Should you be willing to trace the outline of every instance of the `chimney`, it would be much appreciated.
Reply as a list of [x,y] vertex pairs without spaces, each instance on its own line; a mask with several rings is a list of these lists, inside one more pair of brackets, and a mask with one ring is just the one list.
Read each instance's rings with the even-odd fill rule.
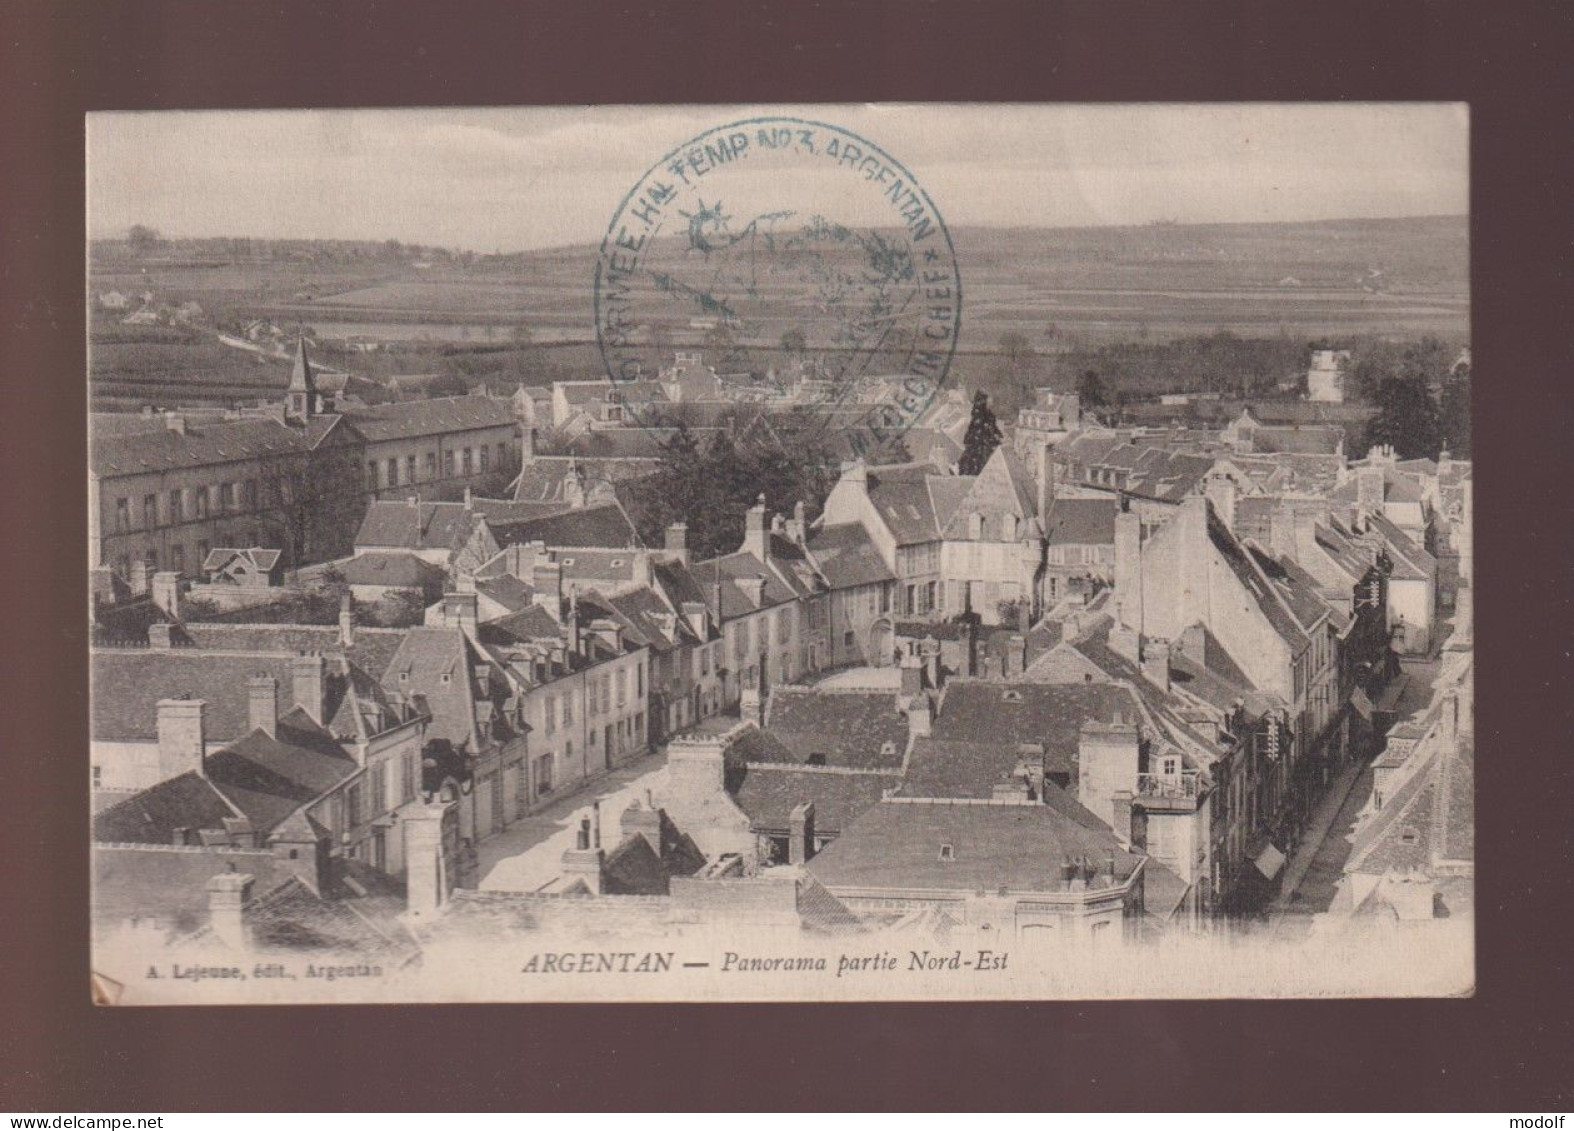
[[326,678],[324,658],[320,653],[305,653],[294,657],[292,661],[292,689],[295,703],[307,712],[318,723],[325,723]]
[[186,435],[186,421],[184,416],[173,412],[166,412],[164,416],[165,426],[168,431],[181,435]]
[[650,588],[653,583],[653,572],[650,552],[642,550],[636,550],[631,560],[632,570],[632,584],[634,588]]
[[150,648],[162,651],[168,651],[172,646],[171,634],[173,626],[167,622],[153,622],[148,627],[148,639]]
[[442,605],[444,626],[475,630],[478,618],[478,595],[474,592],[451,592],[444,595]]
[[789,864],[804,865],[815,853],[815,810],[812,803],[806,802],[795,806],[789,813]]
[[562,600],[562,569],[560,564],[537,558],[532,568],[530,580],[533,589],[532,602],[545,610],[556,620],[561,621],[563,617]]
[[793,539],[799,546],[803,546],[807,539],[807,530],[806,509],[804,501],[800,500],[794,503],[792,523]]
[[168,779],[189,771],[204,773],[205,729],[205,700],[173,698],[157,702],[158,753],[160,780]]
[[652,849],[660,856],[662,849],[662,811],[652,805],[643,805],[635,798],[625,809],[620,820],[621,839],[626,841],[635,836],[643,836]]
[[1141,673],[1148,681],[1163,692],[1168,693],[1170,685],[1170,668],[1171,646],[1169,641],[1161,638],[1145,638],[1141,644]]
[[908,725],[909,741],[931,735],[934,714],[932,701],[928,695],[922,693],[907,703],[906,710]]
[[1382,512],[1385,495],[1385,474],[1383,466],[1371,466],[1369,456],[1369,466],[1356,469],[1357,487],[1357,507],[1365,516]]
[[413,918],[422,918],[433,915],[448,902],[456,874],[459,831],[457,802],[418,804],[402,811],[400,823],[403,827],[407,889],[407,910]]
[[1291,504],[1281,500],[1270,512],[1269,550],[1276,556],[1294,559],[1298,557],[1296,542],[1296,514]]
[[1116,624],[1140,633],[1143,625],[1143,608],[1141,552],[1141,526],[1139,516],[1129,511],[1118,514],[1115,525],[1114,618]]
[[1041,442],[1038,447],[1037,458],[1038,515],[1047,528],[1047,517],[1056,496],[1056,484],[1057,466],[1053,458],[1053,445]]
[[1234,530],[1236,519],[1237,485],[1229,475],[1216,474],[1209,477],[1205,486],[1205,495],[1213,504],[1215,510],[1224,524]]
[[740,698],[740,715],[743,720],[751,722],[763,729],[764,725],[764,700],[758,687],[747,686],[741,689]]
[[131,562],[128,569],[128,586],[133,597],[148,594],[150,587],[150,577],[151,571],[146,562],[141,560]]
[[592,895],[601,895],[603,890],[605,855],[599,844],[598,829],[592,827],[592,818],[586,817],[581,819],[574,846],[562,854],[562,872],[565,883],[581,879]]
[[1078,801],[1102,820],[1114,820],[1114,795],[1123,792],[1134,794],[1137,788],[1140,758],[1139,735],[1136,727],[1121,720],[1106,724],[1090,720],[1082,724],[1079,732],[1076,788]]
[[991,800],[998,802],[1005,802],[1018,803],[1031,800],[1031,789],[1027,782],[1018,778],[1012,778],[1004,781],[995,782],[992,787]]
[[761,492],[755,505],[749,508],[746,517],[745,535],[741,550],[752,555],[763,563],[769,561],[769,513],[765,504],[765,495]]
[[270,737],[276,737],[277,712],[277,693],[278,681],[274,676],[264,673],[259,673],[248,680],[249,733],[260,729]]
[[1008,680],[1019,678],[1023,673],[1026,665],[1026,638],[1022,634],[1014,633],[1007,638],[1004,659],[1004,678]]
[[339,614],[339,643],[346,648],[354,644],[354,623],[352,597],[346,593],[341,600]]
[[244,952],[249,946],[249,934],[245,922],[245,905],[249,901],[254,881],[250,874],[227,872],[214,876],[206,885],[211,930],[214,936],[228,949]]
[[666,526],[663,551],[665,560],[676,562],[681,565],[687,566],[689,562],[689,553],[687,543],[687,523],[679,522]]
[[[668,746],[667,794],[669,812],[677,805],[690,811],[727,797],[725,785],[725,737],[716,735],[675,738]],[[681,812],[674,817],[683,828]]]
[[172,571],[158,571],[151,576],[151,595],[153,603],[173,621],[180,621],[180,575]]

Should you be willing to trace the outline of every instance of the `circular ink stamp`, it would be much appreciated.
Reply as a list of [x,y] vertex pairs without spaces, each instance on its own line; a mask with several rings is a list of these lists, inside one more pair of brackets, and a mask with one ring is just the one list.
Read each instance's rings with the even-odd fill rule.
[[672,404],[709,399],[820,407],[857,454],[872,454],[903,433],[923,413],[947,379],[961,324],[962,283],[950,234],[933,201],[907,168],[876,143],[832,124],[789,117],[761,117],[714,127],[679,145],[649,169],[622,201],[599,248],[594,291],[597,338],[607,375],[633,422],[660,422]]

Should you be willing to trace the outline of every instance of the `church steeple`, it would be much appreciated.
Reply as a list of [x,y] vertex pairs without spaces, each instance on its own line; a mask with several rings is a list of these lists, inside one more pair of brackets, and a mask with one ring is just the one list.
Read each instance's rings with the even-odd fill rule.
[[307,354],[305,338],[302,333],[298,338],[298,347],[286,400],[288,416],[303,421],[309,420],[319,409],[319,399],[313,370]]

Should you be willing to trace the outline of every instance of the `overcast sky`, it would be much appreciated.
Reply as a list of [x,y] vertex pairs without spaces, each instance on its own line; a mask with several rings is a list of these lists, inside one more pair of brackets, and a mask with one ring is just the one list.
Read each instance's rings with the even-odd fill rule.
[[92,236],[117,236],[139,222],[169,235],[389,239],[493,252],[600,241],[621,198],[655,161],[696,133],[733,120],[775,113],[828,121],[869,138],[914,172],[949,224],[1048,227],[1144,223],[1149,221],[1214,222],[1465,214],[1468,208],[1468,113],[1464,105],[1248,105],[1224,106],[853,106],[201,112],[90,115],[88,126],[89,229]]

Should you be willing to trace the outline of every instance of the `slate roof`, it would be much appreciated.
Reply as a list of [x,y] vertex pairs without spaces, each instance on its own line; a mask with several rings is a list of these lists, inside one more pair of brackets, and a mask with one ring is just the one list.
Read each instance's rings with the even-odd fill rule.
[[311,450],[306,436],[268,416],[232,421],[196,424],[188,422],[185,433],[165,429],[93,437],[89,446],[91,471],[102,477],[192,468],[228,462],[298,454]]
[[343,414],[368,441],[374,442],[512,425],[517,422],[510,400],[476,396],[457,396],[394,403],[347,410]]
[[[1129,689],[1112,684],[1053,685],[954,678],[947,684],[932,730],[932,738],[973,742],[984,736],[1008,749],[1014,762],[1018,744],[1039,743],[1045,747],[1046,760],[1052,770],[1069,771],[1083,721],[1112,722],[1118,712],[1128,722],[1138,722],[1138,706]],[[992,771],[982,780],[974,768],[957,766],[923,782],[927,789],[959,789],[953,796],[986,796],[1000,773]],[[919,782],[916,765],[909,771],[909,782]]]
[[358,772],[359,764],[342,749],[326,729],[316,724],[303,710],[297,708],[279,717],[274,738],[257,730],[206,759],[205,772],[208,780],[261,831],[271,830],[300,807],[324,795]]
[[[187,623],[177,627],[172,634],[203,650],[289,655],[305,652],[342,653],[351,661],[373,675],[379,675],[402,642],[408,629],[355,626],[352,644],[342,646],[338,627],[257,623]],[[172,655],[188,655],[183,650]],[[290,685],[281,681],[281,689]]]
[[908,545],[936,541],[940,535],[928,481],[932,472],[927,464],[902,464],[867,468],[867,487],[869,499],[893,535],[898,545]]
[[354,539],[357,547],[458,550],[468,542],[482,518],[461,503],[389,501],[373,501]]
[[1277,595],[1273,583],[1263,576],[1253,555],[1237,541],[1234,536],[1210,508],[1207,517],[1208,532],[1210,540],[1233,574],[1253,598],[1254,602],[1277,633],[1298,651],[1307,641],[1304,630]]
[[562,628],[546,610],[538,606],[532,605],[519,611],[479,625],[477,629],[478,638],[485,644],[503,645],[541,640],[561,640],[563,635]]
[[[211,782],[193,770],[158,783],[102,810],[93,817],[93,840],[100,843],[168,845],[174,843],[176,829],[191,830],[223,827],[224,819],[237,817],[238,813]],[[224,870],[220,864],[209,872],[209,876]]]
[[1048,520],[1048,540],[1051,545],[1114,545],[1115,518],[1121,509],[1116,499],[1067,497],[1055,499],[1051,505]]
[[[1420,486],[1411,476],[1398,472],[1391,466],[1383,466],[1384,502],[1420,503],[1423,496]],[[1342,502],[1357,502],[1359,498],[1359,475],[1352,475],[1330,492],[1329,498]],[[1352,470],[1359,470],[1362,465],[1352,465]]]
[[889,692],[824,690],[787,685],[772,691],[765,718],[765,730],[797,763],[806,764],[812,754],[825,754],[825,764],[832,767],[872,769],[900,769],[909,739],[907,715],[897,709],[897,696]]
[[[1140,865],[1140,858],[1122,849],[1111,833],[1088,814],[1089,823],[1075,819],[1061,805],[965,803],[886,800],[868,810],[807,864],[808,871],[829,888],[892,888],[955,892],[1006,889],[1014,891],[1058,892],[1061,863],[1066,856],[1088,856],[1102,871],[1107,857],[1114,857],[1116,876],[1124,880]],[[952,858],[941,860],[941,845],[952,846]]]
[[559,553],[556,559],[566,580],[586,582],[629,582],[635,577],[635,554],[630,550],[611,549],[577,548]]
[[460,629],[440,627],[418,627],[411,630],[383,673],[382,684],[387,691],[421,695],[433,718],[427,729],[427,740],[447,740],[455,746],[475,752],[475,746],[471,739],[477,728],[475,717],[476,689],[472,685],[469,647]]
[[[751,553],[739,551],[704,562],[694,563],[688,569],[700,591],[699,597],[684,596],[684,600],[703,600],[715,615],[715,580],[721,580],[721,621],[732,620],[757,611],[793,602],[801,593],[774,569],[769,568]],[[738,581],[764,577],[759,606],[744,590]]]
[[200,699],[206,702],[204,723],[209,742],[224,742],[240,738],[249,731],[249,678],[259,673],[277,678],[281,696],[288,700],[292,686],[291,657],[283,655],[215,655],[199,649],[178,649],[173,651],[96,649],[91,654],[92,741],[99,742],[145,742],[157,740],[157,703],[160,699],[183,697]]
[[345,560],[335,565],[345,582],[352,585],[381,586],[424,589],[443,585],[446,575],[443,569],[411,553],[392,551],[370,551]]
[[838,773],[788,765],[751,763],[743,768],[733,793],[734,802],[749,816],[753,828],[762,832],[785,832],[789,827],[789,815],[795,807],[806,802],[813,803],[816,834],[833,836],[845,829],[860,815],[880,802],[885,791],[896,786],[900,780],[892,775],[871,773]]
[[475,586],[478,593],[482,594],[513,612],[522,611],[533,604],[534,589],[521,579],[511,574],[505,573],[494,577],[478,579]]
[[633,525],[619,504],[612,501],[522,522],[499,523],[493,527],[493,534],[501,547],[538,541],[544,542],[548,548],[637,548],[641,544]]
[[1277,557],[1252,544],[1248,549],[1260,570],[1274,585],[1303,629],[1309,633],[1316,622],[1331,612],[1318,593],[1318,582],[1292,558],[1281,556]]
[[207,882],[231,869],[254,877],[254,892],[270,892],[283,884],[292,876],[285,865],[274,858],[271,852],[224,849],[177,849],[148,847],[124,849],[110,846],[108,839],[98,836],[95,827],[95,844],[92,851],[92,913],[96,922],[109,928],[133,919],[159,919],[173,934],[188,934],[204,927],[209,921]]
[[473,498],[471,505],[473,510],[494,525],[529,521],[567,512],[570,508],[567,503],[559,501],[526,501]]
[[808,550],[815,566],[831,590],[852,588],[896,580],[862,525],[857,522],[821,527],[808,541]]

